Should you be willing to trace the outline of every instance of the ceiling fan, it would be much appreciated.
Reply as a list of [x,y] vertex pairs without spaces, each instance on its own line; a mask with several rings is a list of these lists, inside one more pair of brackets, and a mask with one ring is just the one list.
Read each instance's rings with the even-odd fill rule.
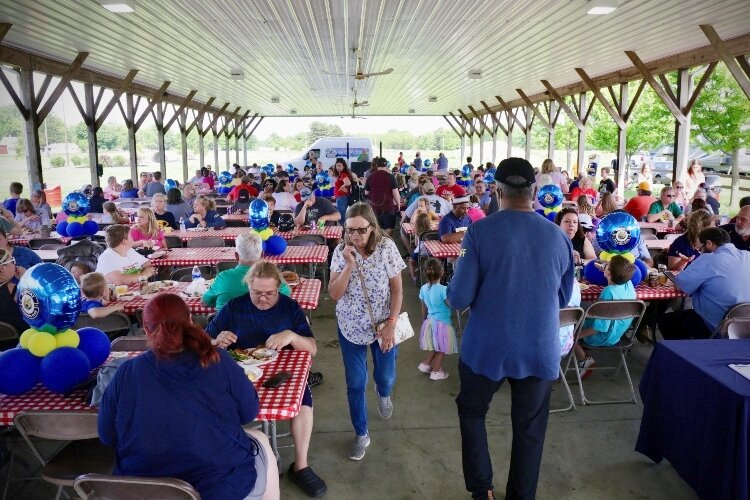
[[357,68],[354,74],[342,74],[323,72],[330,75],[354,77],[355,80],[358,81],[364,80],[372,76],[378,76],[391,74],[393,72],[393,68],[388,68],[382,71],[375,72],[365,73],[362,67],[362,62],[361,51],[358,49],[354,49],[354,53],[357,54]]

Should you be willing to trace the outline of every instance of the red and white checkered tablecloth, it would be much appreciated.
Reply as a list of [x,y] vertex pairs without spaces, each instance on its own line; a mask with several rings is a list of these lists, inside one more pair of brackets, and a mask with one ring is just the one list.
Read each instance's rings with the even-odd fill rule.
[[[19,246],[29,246],[29,240],[34,239],[47,238],[42,236],[38,233],[26,233],[20,236],[15,236],[9,235],[8,240],[12,245]],[[49,237],[56,239],[61,243],[66,245],[71,242],[72,238],[68,237],[64,237],[60,236],[57,232],[52,232]]]
[[278,265],[287,264],[303,264],[326,263],[329,251],[328,245],[316,245],[314,246],[293,246],[287,247],[286,251],[280,255],[272,256],[264,254],[263,258],[272,262]]
[[[405,234],[409,236],[413,235],[415,230],[414,224],[407,222],[403,222],[401,226]],[[438,223],[434,221],[430,223],[431,230],[437,230],[438,226]]]
[[459,257],[461,250],[461,243],[445,243],[438,241],[432,240],[430,241],[425,241],[424,244],[426,249],[431,256],[438,258],[455,258]]
[[222,215],[222,219],[226,221],[236,221],[243,222],[249,225],[249,215],[246,213],[226,213],[228,214]]
[[[299,413],[303,394],[311,362],[311,353],[300,351],[282,350],[275,361],[262,366],[264,375],[254,383],[259,398],[260,408],[256,419],[269,421],[291,419]],[[83,400],[86,391],[76,391],[67,398],[51,392],[40,384],[25,394],[16,396],[0,395],[0,426],[12,426],[15,415],[23,411],[46,410],[60,410],[90,412],[96,412],[96,408],[89,407]],[[291,379],[276,389],[262,388],[262,383],[271,376],[282,371],[291,372]],[[139,352],[131,352],[130,357],[138,356]]]
[[680,234],[685,231],[677,226],[670,227],[665,223],[659,223],[639,222],[639,227],[642,229],[654,229],[657,233],[664,234]]
[[339,239],[342,237],[343,229],[341,226],[324,226],[324,229],[315,228],[317,229],[303,229],[297,228],[291,231],[285,232],[279,232],[278,229],[274,229],[274,234],[277,234],[288,240],[296,236],[307,235],[321,235],[328,239]]
[[[641,282],[635,289],[637,299],[645,301],[662,300],[668,300],[685,297],[686,296],[683,292],[675,290],[671,283],[663,284],[659,284],[655,287],[651,287],[645,282]],[[591,302],[597,301],[604,287],[597,285],[592,285],[588,284],[586,290],[581,291],[582,301]]]
[[232,247],[207,247],[205,248],[174,248],[169,250],[164,257],[157,259],[150,259],[153,266],[158,267],[170,266],[179,267],[198,265],[213,265],[221,261],[235,261],[235,249]]
[[234,242],[239,235],[253,231],[250,227],[229,227],[217,230],[209,228],[205,231],[192,231],[188,230],[184,231],[174,231],[169,235],[180,237],[184,243],[191,239],[211,237],[223,238],[226,241]]
[[[313,310],[317,308],[322,284],[320,280],[316,279],[312,279],[300,278],[300,283],[292,288],[291,298],[297,301],[302,309]],[[182,294],[179,294],[183,299],[193,314],[211,314],[217,310],[213,307],[207,306],[202,302],[201,298],[195,297],[187,297]],[[131,315],[144,308],[149,299],[156,294],[145,296],[137,296],[130,300],[121,301],[124,306],[124,313]],[[165,292],[178,293],[186,288],[191,283],[186,282],[182,283],[177,283],[174,287],[163,290]],[[129,290],[139,290],[139,284],[136,283],[129,286]],[[112,303],[118,303],[117,300]]]

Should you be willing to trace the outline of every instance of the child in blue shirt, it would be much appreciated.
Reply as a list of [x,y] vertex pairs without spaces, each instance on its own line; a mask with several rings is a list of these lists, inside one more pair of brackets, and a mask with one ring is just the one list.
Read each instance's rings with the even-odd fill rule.
[[419,297],[422,304],[422,315],[424,319],[420,333],[420,348],[429,352],[424,360],[419,364],[418,369],[424,373],[430,373],[430,380],[443,380],[450,375],[442,370],[442,363],[446,354],[453,354],[458,352],[456,334],[452,324],[452,311],[447,300],[447,287],[440,283],[444,273],[443,267],[439,259],[431,258],[424,263],[423,271],[428,282],[420,288]]
[[[580,342],[575,345],[575,354],[581,374],[581,378],[585,378],[591,375],[592,371],[587,369],[595,365],[594,359],[583,351],[586,345],[595,347],[616,345],[622,336],[631,325],[632,319],[615,320],[591,319],[585,321],[579,335]],[[637,297],[631,280],[636,267],[621,255],[614,255],[604,270],[604,274],[609,284],[602,291],[598,300],[632,300]]]
[[97,319],[105,317],[115,312],[124,311],[123,303],[107,305],[110,299],[110,291],[109,286],[103,274],[92,272],[82,276],[80,282],[81,289],[85,298],[82,303],[81,308],[81,312],[85,312],[92,318]]

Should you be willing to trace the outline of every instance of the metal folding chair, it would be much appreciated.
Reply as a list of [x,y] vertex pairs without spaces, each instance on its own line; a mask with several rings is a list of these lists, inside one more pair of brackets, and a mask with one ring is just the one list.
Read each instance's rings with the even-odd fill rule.
[[166,235],[165,240],[167,244],[167,248],[169,249],[174,248],[182,248],[183,246],[182,240],[179,236],[173,235]]
[[[571,307],[561,309],[559,315],[560,328],[571,326],[573,329],[574,340],[577,335],[585,313],[583,309],[579,307]],[[550,413],[564,412],[570,410],[576,410],[574,399],[563,369],[562,364],[570,354],[570,351],[561,356],[561,363],[559,368],[561,381],[566,390],[569,401],[569,405],[564,408],[550,410]]]
[[148,350],[147,339],[145,335],[136,335],[132,336],[124,336],[114,339],[111,343],[111,352],[118,352],[143,351]]
[[171,478],[157,478],[122,476],[115,476],[99,474],[86,474],[76,478],[74,485],[76,493],[84,500],[103,499],[136,499],[185,500],[200,500],[200,494],[188,483],[179,479]]
[[132,324],[129,317],[125,314],[121,312],[115,312],[105,317],[95,319],[84,313],[80,313],[77,321],[73,328],[77,330],[84,327],[94,327],[100,329],[112,339],[118,336],[131,334]]
[[[428,241],[439,241],[439,235],[438,231],[426,231],[419,235],[418,238],[419,242]],[[417,275],[418,279],[418,285],[421,286],[424,282],[422,268],[423,263],[426,256],[422,256],[421,253],[418,253],[418,271]]]
[[741,319],[750,318],[750,302],[737,304],[728,310],[712,338],[728,338],[729,333],[728,330],[728,326],[733,319]]
[[750,338],[750,318],[732,318],[728,323],[727,327],[728,335],[728,339],[746,339]]
[[595,404],[630,403],[638,404],[632,380],[626,362],[626,355],[633,346],[635,334],[646,310],[646,304],[639,300],[616,300],[612,301],[602,301],[594,303],[587,309],[582,322],[575,336],[575,342],[579,342],[579,335],[583,325],[587,319],[620,320],[633,319],[628,329],[617,344],[612,346],[602,346],[598,347],[586,345],[587,350],[617,352],[621,361],[615,366],[598,366],[587,369],[595,371],[614,370],[615,377],[620,369],[624,370],[629,386],[631,394],[630,399],[620,400],[594,401],[586,397],[581,376],[581,372],[575,358],[573,349],[568,356],[565,364],[564,375],[571,371],[575,371],[579,386],[582,405]]
[[[309,246],[326,245],[326,239],[323,235],[317,234],[304,234],[302,235],[297,235],[290,239],[287,243],[288,246]],[[309,278],[314,279],[318,264],[312,263],[309,266]],[[327,283],[327,265],[322,265],[323,273],[323,280],[324,284]]]
[[198,237],[200,238],[189,239],[186,244],[187,248],[195,248],[218,247],[224,247],[225,243],[224,239],[217,237]]

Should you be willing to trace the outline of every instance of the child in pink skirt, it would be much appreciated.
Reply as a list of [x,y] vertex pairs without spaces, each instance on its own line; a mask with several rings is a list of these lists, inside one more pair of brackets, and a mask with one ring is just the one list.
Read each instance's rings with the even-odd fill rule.
[[431,258],[425,262],[423,271],[428,282],[421,287],[419,295],[422,305],[422,315],[424,319],[420,334],[420,348],[429,352],[424,360],[419,364],[418,369],[424,373],[430,373],[430,380],[444,380],[450,375],[442,369],[442,363],[446,354],[454,354],[458,352],[456,335],[452,322],[452,311],[447,301],[447,287],[440,283],[444,273],[443,267],[439,259]]

